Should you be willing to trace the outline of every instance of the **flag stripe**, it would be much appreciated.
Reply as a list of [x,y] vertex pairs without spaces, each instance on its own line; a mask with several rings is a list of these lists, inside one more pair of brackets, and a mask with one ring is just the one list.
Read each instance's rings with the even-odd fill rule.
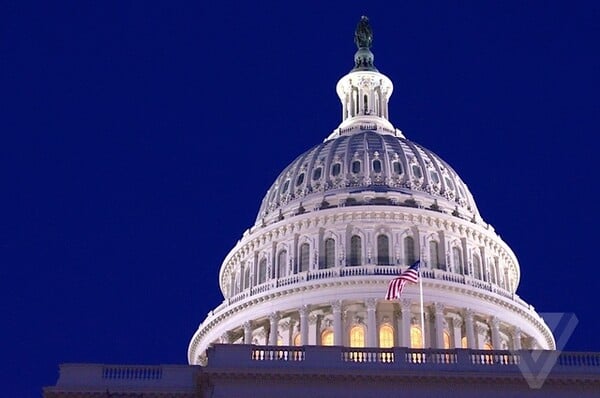
[[398,277],[393,279],[389,282],[387,291],[385,296],[386,300],[391,300],[400,298],[401,293],[404,287],[407,282],[416,283],[418,280],[419,275],[418,271],[420,266],[420,261],[418,260],[405,271],[401,273]]

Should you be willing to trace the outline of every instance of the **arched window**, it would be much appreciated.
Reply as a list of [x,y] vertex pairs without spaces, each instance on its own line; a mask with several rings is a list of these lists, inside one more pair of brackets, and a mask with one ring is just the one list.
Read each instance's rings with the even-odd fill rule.
[[230,275],[229,288],[229,292],[230,296],[237,294],[236,288],[236,284],[235,275],[233,274]]
[[421,167],[418,165],[413,165],[412,168],[413,173],[416,178],[420,179],[422,178],[422,174]]
[[461,340],[461,348],[465,349],[468,348],[467,339],[466,337],[462,337]]
[[430,262],[430,267],[433,269],[441,269],[439,261],[439,245],[437,241],[431,241],[429,242]]
[[377,160],[374,160],[372,164],[373,164],[373,171],[376,173],[381,173],[382,169],[382,165],[380,160],[376,159]]
[[443,341],[444,349],[449,349],[451,348],[450,341],[450,334],[446,331],[444,331],[443,334]]
[[304,243],[300,245],[299,267],[299,272],[307,271],[309,269],[310,253],[310,248],[308,243]]
[[499,283],[498,282],[497,273],[498,262],[498,258],[496,257],[495,256],[492,262],[491,261],[490,274],[491,282],[495,284]]
[[382,265],[390,265],[389,254],[389,240],[388,236],[384,234],[380,234],[377,238],[377,264]]
[[300,186],[304,181],[304,173],[301,173],[298,177],[296,182],[296,186]]
[[454,271],[457,273],[461,274],[465,274],[465,270],[463,266],[462,257],[460,248],[456,247],[452,248],[453,259]]
[[398,161],[394,161],[392,164],[394,173],[398,175],[402,174],[403,172],[402,164]]
[[235,275],[234,286],[234,294],[238,294],[241,290],[241,272],[242,271],[238,270]]
[[489,343],[484,343],[483,348],[485,350],[493,350],[493,346]]
[[287,262],[287,251],[285,250],[281,250],[278,255],[277,266],[278,273],[277,278],[281,278],[286,276]]
[[379,347],[382,348],[392,348],[394,345],[394,331],[392,327],[388,324],[384,324],[380,327],[379,334]]
[[341,171],[341,163],[338,162],[338,163],[333,164],[331,168],[331,173],[333,177],[335,177],[339,175]]
[[319,180],[321,178],[322,172],[322,167],[317,167],[313,172],[313,180]]
[[481,262],[478,256],[474,254],[473,259],[473,274],[474,278],[478,279],[482,279],[481,266]]
[[413,325],[410,329],[411,348],[423,348],[423,341],[421,328],[419,326]]
[[334,332],[329,329],[325,329],[321,334],[321,345],[326,346],[333,346],[334,344]]
[[293,342],[294,346],[301,346],[302,344],[301,338],[301,334],[298,333],[293,339]]
[[362,245],[360,236],[354,234],[351,238],[350,247],[349,266],[359,266],[361,263]]
[[277,346],[283,346],[284,344],[283,339],[280,337],[278,337],[277,340]]
[[243,288],[244,289],[246,289],[250,287],[250,267],[246,266],[244,268]]
[[414,240],[412,237],[408,236],[404,238],[404,249],[405,265],[412,265],[415,261],[415,257],[414,253],[415,251],[414,244]]
[[265,282],[266,280],[266,259],[262,259],[259,263],[258,278],[258,284],[261,284]]
[[329,238],[325,240],[325,265],[324,263],[325,268],[331,268],[335,267],[335,243],[334,239],[330,238]]
[[361,162],[357,160],[354,160],[351,165],[351,169],[352,173],[356,174],[360,173],[361,169]]
[[365,345],[365,332],[363,327],[359,325],[356,325],[351,328],[350,333],[350,347],[357,348],[363,348]]

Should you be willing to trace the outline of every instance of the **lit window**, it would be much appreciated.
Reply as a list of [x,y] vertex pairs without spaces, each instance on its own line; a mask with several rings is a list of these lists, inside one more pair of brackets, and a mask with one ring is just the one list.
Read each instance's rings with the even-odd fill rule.
[[320,166],[313,171],[313,180],[319,180],[321,177],[322,173],[322,169]]
[[277,340],[277,346],[282,346],[284,345],[283,340],[281,337],[278,337]]
[[357,326],[352,327],[350,331],[350,347],[357,348],[363,348],[365,345],[365,337],[364,328],[361,326],[355,325]]
[[444,349],[450,349],[450,334],[446,331],[443,332],[443,337]]
[[373,171],[376,173],[381,173],[382,169],[382,165],[380,160],[374,160],[373,163]]
[[294,346],[301,346],[302,344],[301,339],[301,335],[299,334],[297,334],[294,338],[293,340]]
[[353,161],[352,163],[351,170],[352,168],[352,173],[356,174],[360,173],[361,169],[361,162],[359,161]]
[[329,330],[326,330],[322,332],[321,337],[321,345],[326,346],[333,346],[334,344],[334,335],[333,331]]
[[390,325],[386,324],[385,324],[380,327],[379,334],[379,344],[380,348],[390,348],[394,346],[394,333],[393,329]]
[[423,348],[423,340],[421,328],[418,326],[411,326],[410,331],[411,344],[411,348]]
[[465,349],[468,347],[467,341],[467,338],[466,337],[462,337],[461,340],[461,346],[464,350]]
[[489,343],[484,343],[483,348],[485,350],[493,350],[493,346]]
[[331,173],[334,177],[339,175],[341,171],[341,163],[336,163],[332,166],[332,169]]

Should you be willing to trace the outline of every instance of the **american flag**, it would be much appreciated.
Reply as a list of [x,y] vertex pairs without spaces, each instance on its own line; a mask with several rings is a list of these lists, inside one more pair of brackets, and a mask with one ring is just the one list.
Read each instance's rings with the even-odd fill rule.
[[417,260],[414,264],[410,266],[407,270],[403,272],[396,278],[392,279],[388,285],[386,296],[386,300],[391,300],[399,298],[403,288],[407,282],[417,283],[419,275],[420,260]]

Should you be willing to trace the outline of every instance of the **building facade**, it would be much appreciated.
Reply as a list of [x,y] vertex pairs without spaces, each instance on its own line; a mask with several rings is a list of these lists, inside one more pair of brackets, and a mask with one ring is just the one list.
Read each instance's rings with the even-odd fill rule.
[[[366,17],[361,18],[355,34],[355,67],[338,81],[336,90],[341,102],[341,123],[319,144],[297,157],[281,172],[264,197],[255,222],[225,258],[219,272],[219,283],[225,300],[200,324],[188,347],[188,366],[139,366],[84,364],[62,364],[57,385],[45,388],[45,397],[172,397],[303,396],[380,396],[387,394],[427,397],[440,393],[465,397],[493,396],[598,396],[600,389],[600,353],[559,353],[550,329],[536,311],[516,294],[521,275],[518,260],[510,248],[481,216],[469,188],[452,167],[433,152],[406,138],[390,121],[388,105],[393,89],[392,81],[376,69],[371,49],[372,33]],[[420,283],[406,285],[399,300],[385,300],[388,283],[415,262],[420,261]]]

